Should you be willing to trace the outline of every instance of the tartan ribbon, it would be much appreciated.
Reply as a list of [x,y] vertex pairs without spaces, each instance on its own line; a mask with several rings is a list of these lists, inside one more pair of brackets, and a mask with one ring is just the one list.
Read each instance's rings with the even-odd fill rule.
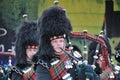
[[109,73],[107,71],[103,71],[103,72],[100,76],[100,80],[108,80],[109,78]]
[[24,74],[22,75],[24,80],[35,80],[36,76],[35,74],[31,74],[31,76],[29,78],[27,74]]
[[104,46],[102,46],[102,54],[101,55],[103,56],[102,61],[102,70],[105,70],[107,68],[105,67],[110,67],[109,59],[108,61],[109,56],[108,52]]
[[[100,73],[100,80],[116,80],[114,78],[115,75],[113,71],[112,73],[112,69],[111,71],[110,67],[107,67],[102,73],[101,75]],[[109,77],[112,76],[113,76],[113,77]],[[111,75],[111,74],[112,74],[113,75]]]
[[69,56],[68,56],[64,54],[60,57],[61,60],[57,63],[55,65],[51,65],[50,69],[49,69],[51,77],[52,77],[52,80],[59,80],[66,74],[69,69],[66,69],[64,64],[64,60],[65,61],[70,59]]
[[[35,75],[35,71],[34,71],[34,64],[32,64],[32,66],[30,66],[30,67],[24,70],[21,70],[16,67],[14,67],[12,68],[12,71],[16,72],[18,74],[22,76],[24,80],[35,80],[36,77],[36,75]],[[25,72],[26,70],[27,72]],[[29,70],[28,70],[29,69]],[[27,70],[28,70],[28,71]],[[17,80],[17,79],[16,80]]]
[[23,73],[23,79],[26,80],[35,80],[35,76],[36,78],[34,68],[34,64],[31,65],[33,66],[31,66],[29,71],[25,73]]

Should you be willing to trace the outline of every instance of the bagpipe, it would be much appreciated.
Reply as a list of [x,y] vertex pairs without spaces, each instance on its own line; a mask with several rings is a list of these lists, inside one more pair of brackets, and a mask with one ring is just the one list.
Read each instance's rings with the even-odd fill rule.
[[[104,80],[114,80],[115,74],[111,67],[111,62],[109,54],[107,48],[105,41],[104,42],[103,38],[100,38],[104,36],[99,35],[101,36],[94,36],[90,34],[87,33],[87,31],[82,31],[84,32],[71,32],[71,36],[77,38],[79,37],[84,39],[84,48],[83,55],[86,55],[82,57],[84,57],[84,59],[86,59],[87,49],[86,50],[87,45],[86,44],[86,39],[96,42],[98,42],[96,49],[95,54],[93,57],[94,60],[92,65],[94,69],[95,67],[95,63],[99,56],[97,56],[98,52],[99,52],[99,48],[101,48],[101,54],[100,52],[101,56],[100,55],[101,59],[101,61],[100,59],[101,63],[102,64],[100,64],[102,69],[102,73],[103,72],[107,72],[108,76],[105,76],[106,73],[105,74],[103,73],[99,76],[103,77]],[[105,78],[106,77],[108,78]]]
[[[72,58],[71,62],[72,60],[73,64],[75,64],[76,68],[74,69],[76,69],[77,79],[75,80],[99,80],[99,77],[98,76],[94,71],[93,67],[90,65],[86,64],[86,62],[79,57],[79,58],[74,55],[73,56],[74,52],[75,51],[68,52],[65,50],[61,48],[60,48],[65,54],[71,58]],[[75,53],[77,56],[78,54]],[[70,66],[70,65],[69,64],[69,66]],[[66,78],[66,80],[67,80],[67,79]]]
[[[89,40],[95,41],[96,42],[100,42],[98,43],[102,45],[98,47],[101,47],[102,51],[101,56],[103,56],[102,63],[102,70],[105,70],[106,67],[110,66],[109,57],[108,51],[107,50],[106,45],[103,39],[96,36],[94,36],[85,32],[72,32],[71,35],[75,37],[79,37],[88,39]],[[86,52],[88,51],[83,51]],[[85,46],[86,46],[86,45],[85,44]],[[84,54],[85,54],[85,53],[84,52]],[[86,57],[86,56],[85,55],[85,57]]]

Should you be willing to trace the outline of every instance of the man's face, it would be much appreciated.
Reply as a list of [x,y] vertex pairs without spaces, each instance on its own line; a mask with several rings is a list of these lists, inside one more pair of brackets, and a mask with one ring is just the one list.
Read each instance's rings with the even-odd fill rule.
[[51,41],[51,46],[52,44],[54,51],[55,49],[56,54],[61,55],[62,50],[59,48],[63,48],[64,50],[65,46],[65,39],[63,38],[57,38],[59,39],[55,39]]
[[26,51],[27,59],[30,60],[32,59],[33,55],[35,55],[37,53],[38,49],[36,48],[27,48]]

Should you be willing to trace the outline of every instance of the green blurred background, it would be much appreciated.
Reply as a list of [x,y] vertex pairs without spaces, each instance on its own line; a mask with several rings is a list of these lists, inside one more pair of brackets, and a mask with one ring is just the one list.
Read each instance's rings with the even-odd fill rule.
[[[105,2],[106,0],[59,0],[59,5],[65,8],[67,12],[67,15],[71,22],[73,27],[73,32],[77,31],[78,32],[82,32],[84,30],[88,30],[88,34],[89,33],[93,35],[96,35],[100,33],[101,29],[103,26],[104,17],[105,13]],[[37,20],[41,14],[43,10],[49,7],[54,5],[54,0],[0,0],[0,27],[5,27],[13,30],[14,32],[16,29],[23,20],[22,16],[23,14],[27,14],[29,19],[32,19]],[[112,51],[113,53],[115,52],[114,48],[118,43],[120,41],[120,37],[115,37],[110,39],[110,43],[112,47]],[[113,0],[114,4],[114,11],[120,11],[120,0]],[[110,0],[107,0],[108,1]]]
[[[105,0],[59,0],[59,5],[63,7],[67,10],[67,15],[70,19],[72,23],[73,27],[73,31],[82,31],[83,29],[87,29],[89,33],[96,34],[98,34],[100,31],[103,24],[105,9]],[[0,25],[3,25],[7,27],[15,30],[17,26],[18,26],[22,19],[22,15],[25,13],[27,13],[30,19],[38,19],[38,18],[41,14],[41,13],[44,9],[54,5],[54,0],[0,0],[0,21],[1,21]],[[120,11],[120,0],[113,0],[114,4],[114,9],[116,12],[116,10]]]

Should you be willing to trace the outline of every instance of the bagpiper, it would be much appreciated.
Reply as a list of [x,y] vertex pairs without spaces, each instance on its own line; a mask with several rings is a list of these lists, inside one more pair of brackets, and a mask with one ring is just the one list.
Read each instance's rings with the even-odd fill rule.
[[35,65],[33,61],[32,60],[33,56],[37,53],[39,42],[38,43],[37,28],[37,22],[33,20],[28,20],[26,19],[27,15],[24,15],[25,19],[20,25],[17,30],[16,33],[16,41],[15,45],[16,61],[15,66],[12,66],[11,69],[11,80],[35,80],[36,77],[35,72]]

